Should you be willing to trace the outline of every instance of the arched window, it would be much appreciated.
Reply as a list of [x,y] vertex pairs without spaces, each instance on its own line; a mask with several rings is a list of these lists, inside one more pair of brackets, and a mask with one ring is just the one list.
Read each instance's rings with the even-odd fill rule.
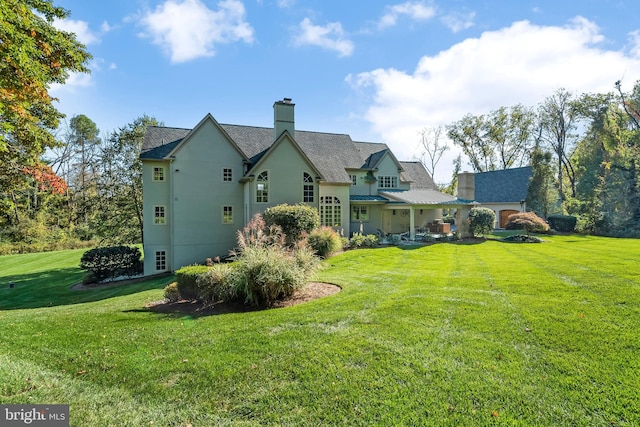
[[334,227],[341,227],[341,203],[339,198],[334,196],[324,196],[320,198],[320,216],[321,224],[325,226]]
[[313,179],[311,175],[305,172],[303,174],[303,202],[314,203],[314,188]]
[[261,203],[268,203],[268,172],[263,170],[258,176],[256,180],[256,202]]

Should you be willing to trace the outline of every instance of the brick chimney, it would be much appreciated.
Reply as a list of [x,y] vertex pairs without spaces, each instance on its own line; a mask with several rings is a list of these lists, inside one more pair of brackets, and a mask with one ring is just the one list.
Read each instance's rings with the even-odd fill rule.
[[465,200],[475,200],[475,173],[465,171],[458,174],[458,183],[457,198]]
[[274,139],[278,139],[285,130],[295,139],[294,118],[294,105],[291,98],[285,98],[281,101],[276,101],[274,104]]

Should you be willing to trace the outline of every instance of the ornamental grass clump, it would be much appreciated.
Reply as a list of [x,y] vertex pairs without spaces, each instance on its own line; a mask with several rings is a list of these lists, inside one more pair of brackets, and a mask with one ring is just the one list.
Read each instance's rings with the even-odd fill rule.
[[308,235],[307,240],[308,244],[315,252],[319,256],[323,258],[327,258],[333,254],[342,250],[342,241],[340,236],[334,229],[325,226],[314,230]]

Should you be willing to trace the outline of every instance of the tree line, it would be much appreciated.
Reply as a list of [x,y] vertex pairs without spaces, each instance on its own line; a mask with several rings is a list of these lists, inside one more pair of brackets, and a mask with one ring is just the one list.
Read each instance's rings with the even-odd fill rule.
[[[551,214],[568,214],[578,217],[578,230],[589,233],[618,236],[640,236],[640,180],[638,166],[640,159],[640,81],[626,93],[619,80],[611,87],[615,90],[605,94],[575,94],[560,88],[536,107],[527,107],[520,104],[479,115],[468,114],[456,122],[433,129],[424,129],[421,133],[422,161],[432,175],[439,160],[447,147],[440,138],[444,133],[466,156],[475,173],[519,167],[530,165],[533,171],[527,199],[527,207],[545,219]],[[454,162],[454,170],[451,182],[440,186],[445,192],[455,193],[462,160],[458,157]]]

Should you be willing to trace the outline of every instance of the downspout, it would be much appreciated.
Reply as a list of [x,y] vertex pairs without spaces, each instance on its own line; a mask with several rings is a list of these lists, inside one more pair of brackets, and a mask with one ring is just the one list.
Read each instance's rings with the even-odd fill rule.
[[175,271],[175,256],[174,233],[174,223],[173,218],[175,214],[174,199],[174,179],[175,175],[173,165],[175,158],[170,158],[169,170],[170,178],[170,195],[169,204],[170,208],[168,218],[169,223],[170,237],[169,248],[171,255],[170,261],[171,261],[169,270],[172,272]]

